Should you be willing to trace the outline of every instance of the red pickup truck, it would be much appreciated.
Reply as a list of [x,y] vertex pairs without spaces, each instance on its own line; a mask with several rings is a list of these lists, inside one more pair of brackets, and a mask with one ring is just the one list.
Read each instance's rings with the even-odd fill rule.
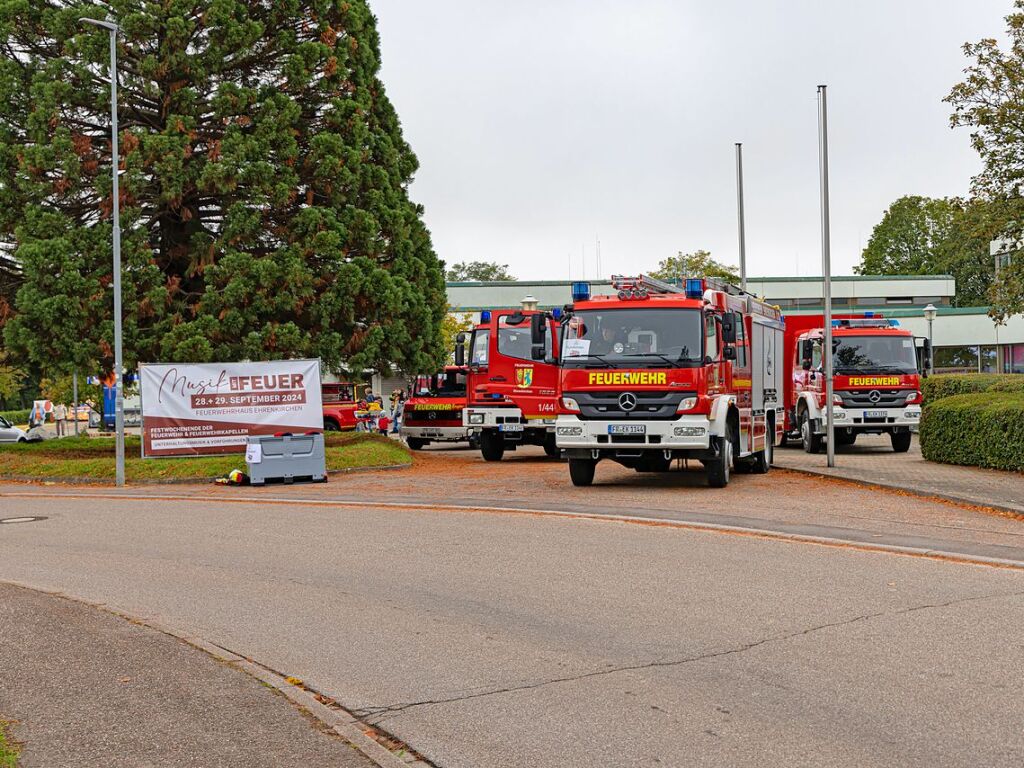
[[356,425],[356,416],[357,404],[354,398],[355,386],[352,382],[322,383],[323,418],[325,431],[355,430]]

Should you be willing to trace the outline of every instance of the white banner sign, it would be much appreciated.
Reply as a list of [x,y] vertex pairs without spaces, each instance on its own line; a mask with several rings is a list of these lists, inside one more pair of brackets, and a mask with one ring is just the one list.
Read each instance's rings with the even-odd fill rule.
[[283,361],[215,364],[144,364],[140,366],[143,426],[143,453],[147,457],[245,453],[247,436],[282,432],[301,433],[323,430],[323,419],[319,360],[290,360]]

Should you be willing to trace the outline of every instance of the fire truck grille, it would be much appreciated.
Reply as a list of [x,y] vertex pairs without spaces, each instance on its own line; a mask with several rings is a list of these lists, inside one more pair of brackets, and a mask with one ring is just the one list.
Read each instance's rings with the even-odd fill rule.
[[[879,389],[877,390],[839,391],[835,392],[841,397],[845,407],[867,408],[876,407],[882,408],[889,407],[905,407],[908,396],[914,393],[914,390]],[[878,392],[877,399],[873,399],[872,392]]]
[[622,410],[620,399],[624,392],[615,392],[579,392],[571,394],[580,407],[580,419],[587,420],[669,420],[676,418],[679,404],[684,398],[697,396],[695,392],[678,391],[664,392],[636,391],[630,393],[635,397],[636,405],[631,411]]
[[456,422],[461,425],[462,421],[462,410],[455,411],[408,411],[405,415],[405,423],[409,426],[430,426],[442,422]]

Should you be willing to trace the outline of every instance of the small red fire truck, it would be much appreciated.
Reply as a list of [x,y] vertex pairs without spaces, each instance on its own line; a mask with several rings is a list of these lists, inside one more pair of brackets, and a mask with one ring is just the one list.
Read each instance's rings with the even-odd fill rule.
[[466,405],[466,377],[463,368],[448,366],[442,374],[417,377],[413,387],[413,393],[404,406],[400,433],[412,450],[419,450],[433,442],[453,443],[469,441],[468,430],[463,424],[463,412]]
[[[771,469],[773,446],[782,429],[783,327],[780,311],[735,287],[712,279],[691,278],[680,288],[642,275],[638,277],[612,277],[616,295],[591,297],[589,283],[573,284],[573,303],[566,306],[561,318],[560,407],[556,425],[557,446],[568,460],[571,479],[576,486],[591,485],[599,460],[610,459],[641,472],[668,472],[674,458],[695,458],[704,464],[711,487],[725,487],[733,470],[765,473]],[[544,353],[535,341],[535,356]]]
[[[911,332],[900,327],[898,322],[873,313],[836,315],[833,319],[833,406],[836,445],[852,445],[860,434],[888,434],[895,452],[907,452],[911,443],[911,428],[920,423],[922,398],[920,388],[916,341]],[[787,372],[785,402],[786,414],[785,437],[802,443],[808,453],[818,453],[823,446],[827,429],[823,359],[824,340],[823,315],[788,315],[786,319],[785,359]],[[925,357],[928,352],[925,339]]]
[[[466,361],[465,334],[460,334],[456,349],[456,365],[467,365],[467,405],[462,419],[472,439],[478,442],[485,461],[500,461],[506,450],[514,450],[521,445],[540,445],[550,457],[558,457],[554,430],[558,399],[558,370],[553,358],[550,363],[532,358],[534,333],[539,333],[540,347],[552,356],[557,354],[557,323],[549,314],[538,311],[535,300],[526,299],[523,308],[481,312],[481,322],[473,329],[469,341],[469,360]],[[539,331],[533,331],[533,320],[538,317]]]
[[357,421],[355,415],[357,404],[354,399],[354,391],[355,385],[350,382],[322,383],[322,397],[324,429],[328,431],[335,431],[355,429]]

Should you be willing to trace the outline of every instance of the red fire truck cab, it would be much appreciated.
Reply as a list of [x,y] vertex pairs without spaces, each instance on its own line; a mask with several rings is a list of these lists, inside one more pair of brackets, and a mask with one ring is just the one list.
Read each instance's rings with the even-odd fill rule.
[[466,376],[463,368],[448,366],[443,373],[418,377],[414,383],[412,396],[405,403],[400,433],[412,450],[419,450],[434,442],[448,443],[469,442],[468,431],[463,424],[463,412],[466,405]]
[[[919,424],[921,416],[921,396],[916,342],[911,332],[900,327],[898,322],[872,313],[835,315],[833,319],[833,406],[836,445],[852,445],[860,434],[889,434],[894,452],[906,452],[911,445],[911,428]],[[800,442],[808,453],[818,453],[824,444],[827,427],[823,362],[824,336],[824,318],[820,315],[792,315],[786,317],[786,415],[785,438]]]
[[783,326],[779,310],[732,286],[710,279],[687,279],[683,289],[642,275],[636,278],[612,277],[617,295],[591,297],[588,283],[573,284],[573,304],[567,305],[561,318],[560,409],[556,424],[557,446],[568,460],[572,484],[583,486],[592,484],[598,462],[607,458],[641,472],[668,472],[674,458],[695,458],[704,464],[711,487],[727,486],[732,471],[769,472],[773,446],[782,428],[782,356]]
[[456,364],[467,364],[467,405],[462,419],[472,439],[478,441],[485,461],[500,461],[506,450],[514,450],[521,445],[539,445],[552,457],[558,457],[554,431],[558,399],[558,369],[555,364],[533,359],[533,317],[539,318],[542,347],[552,355],[557,354],[557,323],[548,315],[537,310],[534,303],[526,301],[523,308],[481,312],[481,321],[472,331],[469,341],[469,361],[466,360],[465,334],[461,334],[456,347]]
[[355,429],[357,423],[355,414],[357,407],[354,397],[355,385],[350,382],[322,383],[322,403],[324,427],[325,431],[335,431]]

